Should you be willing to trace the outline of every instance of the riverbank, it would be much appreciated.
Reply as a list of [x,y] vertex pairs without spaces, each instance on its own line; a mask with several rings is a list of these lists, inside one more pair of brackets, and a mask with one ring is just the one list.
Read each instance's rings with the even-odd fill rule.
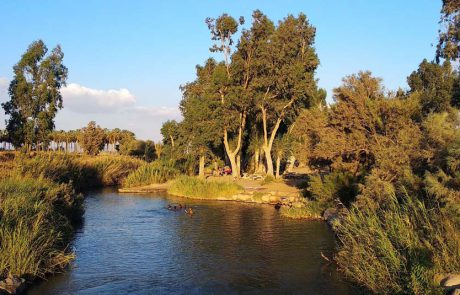
[[[121,188],[117,191],[121,193],[154,193],[160,191],[166,192],[171,195],[193,199],[240,202],[275,205],[277,204],[281,206],[281,214],[286,217],[298,219],[321,219],[321,212],[315,208],[315,204],[305,200],[300,189],[296,185],[297,183],[290,180],[283,179],[270,181],[248,179],[244,178],[236,179],[230,176],[218,177],[209,177],[204,180],[194,177],[182,177],[177,178],[180,180],[172,180],[165,183],[155,184],[130,188]],[[214,186],[219,186],[215,188],[210,188]]]
[[124,177],[141,165],[142,161],[130,157],[112,156],[100,156],[94,157],[41,152],[28,155],[17,152],[0,152],[0,293],[14,294],[25,290],[27,286],[52,274],[63,271],[75,256],[70,246],[72,242],[76,226],[80,223],[84,212],[82,192],[92,188],[115,185],[119,184]]
[[[321,253],[330,258],[334,253],[334,234],[324,222],[301,222],[284,218],[278,214],[272,206],[238,202],[185,199],[158,192],[149,194],[119,194],[110,188],[90,192],[86,200],[85,222],[73,243],[76,256],[74,263],[78,267],[71,267],[65,274],[54,276],[28,290],[28,295],[79,294],[271,294],[292,294],[304,290],[314,294],[352,295],[357,293],[332,264],[321,258]],[[193,218],[181,211],[166,210],[168,205],[185,202],[195,210]]]

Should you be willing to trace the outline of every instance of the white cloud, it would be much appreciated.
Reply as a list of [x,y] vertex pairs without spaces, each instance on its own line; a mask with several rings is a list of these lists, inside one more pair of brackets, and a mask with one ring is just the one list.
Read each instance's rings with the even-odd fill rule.
[[111,89],[107,90],[101,90],[89,88],[75,83],[71,83],[64,87],[61,91],[63,98],[64,108],[79,113],[97,113],[116,112],[126,108],[134,106],[136,102],[134,95],[127,89],[123,88],[118,90]]
[[8,87],[9,81],[8,79],[4,77],[0,77],[0,101],[7,101],[8,99]]
[[[56,129],[61,130],[77,129],[86,126],[89,121],[95,120],[97,124],[105,128],[111,129],[116,128],[127,129],[133,131],[138,139],[148,139],[161,140],[160,128],[163,122],[170,119],[180,120],[181,116],[178,107],[154,106],[142,106],[137,103],[135,97],[129,90],[124,88],[117,90],[100,90],[87,87],[75,83],[71,83],[61,89],[63,97],[64,108],[58,112],[55,121]],[[8,79],[0,76],[0,102],[6,101],[8,97],[7,91],[9,83]],[[0,129],[4,127],[4,121],[6,117],[0,107]]]
[[137,113],[140,115],[155,116],[159,116],[170,117],[179,118],[180,116],[180,112],[178,108],[176,107],[167,107],[163,106],[157,107],[149,107],[137,106],[130,110],[131,111],[135,112],[133,113]]
[[89,121],[93,120],[102,127],[111,129],[116,128],[127,129],[133,131],[138,139],[152,139],[157,140],[161,139],[160,129],[163,122],[169,119],[180,120],[181,116],[178,107],[154,106],[146,106],[138,105],[135,97],[128,89],[110,90],[102,90],[94,89],[80,85],[76,83],[71,83],[61,90],[63,96],[64,108],[58,112],[56,119],[56,128],[65,130],[81,128],[86,125]]

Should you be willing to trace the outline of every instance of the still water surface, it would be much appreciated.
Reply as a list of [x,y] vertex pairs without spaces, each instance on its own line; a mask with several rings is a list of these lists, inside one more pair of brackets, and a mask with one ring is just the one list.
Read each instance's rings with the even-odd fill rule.
[[192,218],[181,212],[166,210],[167,204],[183,202],[185,200],[160,194],[146,195],[119,194],[110,189],[89,194],[86,199],[86,209],[84,225],[76,235],[74,246],[77,258],[67,273],[55,276],[29,290],[28,294],[34,295],[39,294],[329,294],[342,295],[356,293],[339,276],[332,265],[320,257],[320,252],[332,257],[334,245],[334,235],[324,223],[299,221],[282,218],[273,207],[229,202],[186,200],[188,206],[193,206],[195,213]]

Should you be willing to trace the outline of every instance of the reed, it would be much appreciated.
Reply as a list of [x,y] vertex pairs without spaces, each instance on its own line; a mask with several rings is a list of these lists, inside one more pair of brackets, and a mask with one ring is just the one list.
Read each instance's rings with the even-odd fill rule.
[[341,270],[350,278],[375,293],[382,294],[443,294],[433,279],[436,274],[455,272],[460,269],[460,234],[454,223],[444,214],[443,210],[436,206],[429,208],[422,202],[416,198],[406,194],[398,198],[394,197],[384,204],[375,203],[359,207],[353,205],[350,212],[336,227],[339,244],[339,249],[335,258]]
[[69,184],[58,184],[44,178],[15,177],[0,179],[0,277],[4,277],[8,274],[30,278],[39,277],[62,270],[74,257],[68,246],[73,235],[73,225],[82,214],[83,210],[82,196],[75,193]]
[[173,181],[168,190],[169,193],[173,195],[186,197],[190,198],[201,199],[217,199],[220,197],[228,197],[240,193],[243,189],[242,187],[234,183],[221,182],[207,181],[196,177],[186,176],[180,176]]
[[122,185],[123,187],[128,188],[146,185],[158,183],[164,183],[172,179],[178,175],[179,171],[172,165],[167,165],[169,164],[162,161],[156,161],[154,162],[142,165],[135,170],[128,174],[126,178],[123,180]]

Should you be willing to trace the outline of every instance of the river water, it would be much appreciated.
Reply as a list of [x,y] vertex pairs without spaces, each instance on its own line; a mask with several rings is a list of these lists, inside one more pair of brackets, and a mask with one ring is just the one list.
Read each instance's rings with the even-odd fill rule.
[[[321,258],[321,252],[328,257],[332,257],[335,237],[324,222],[290,220],[282,217],[272,206],[229,202],[205,201],[192,201],[159,194],[143,195],[119,194],[112,190],[106,190],[91,193],[87,196],[84,226],[77,232],[73,247],[76,253],[76,260],[66,273],[53,276],[46,281],[30,289],[28,294],[239,294],[333,294],[337,295],[354,294],[353,290],[339,275],[332,264]],[[183,202],[193,207],[195,213],[192,218],[184,213],[167,210],[167,204]]]

